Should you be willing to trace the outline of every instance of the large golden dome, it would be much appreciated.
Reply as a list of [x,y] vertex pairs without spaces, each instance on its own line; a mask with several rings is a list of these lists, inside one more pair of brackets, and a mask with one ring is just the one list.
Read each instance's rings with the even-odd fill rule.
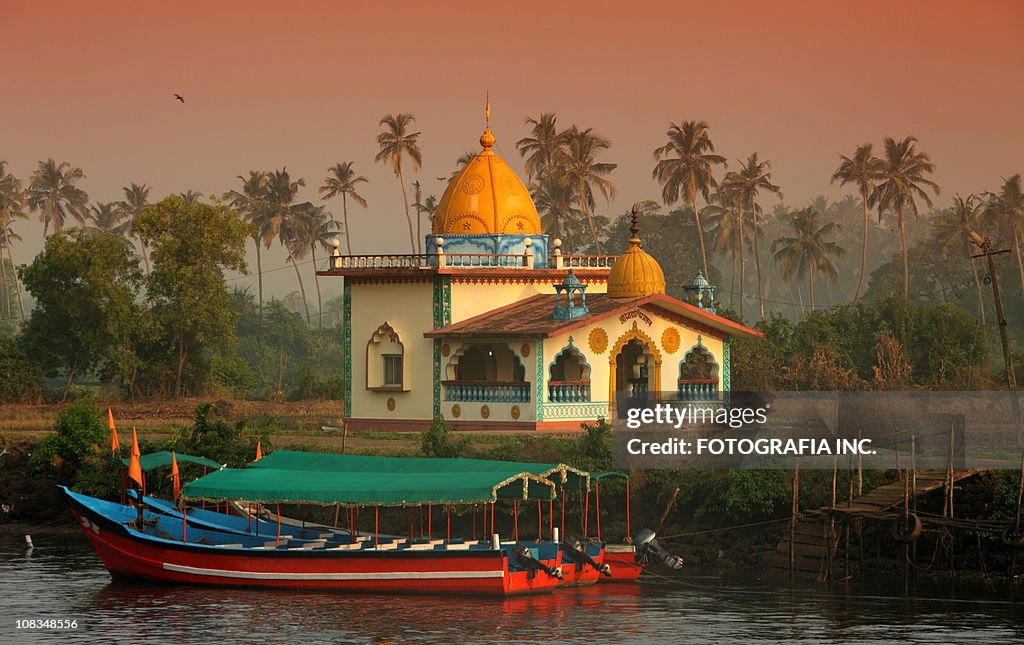
[[503,159],[492,151],[495,140],[488,126],[479,140],[483,148],[449,184],[432,217],[432,234],[509,234],[540,235],[542,231],[539,214],[525,185]]
[[641,241],[637,235],[638,231],[636,210],[634,208],[631,229],[630,248],[616,260],[609,274],[607,293],[611,298],[634,298],[666,292],[666,283],[663,271],[657,261],[640,247]]

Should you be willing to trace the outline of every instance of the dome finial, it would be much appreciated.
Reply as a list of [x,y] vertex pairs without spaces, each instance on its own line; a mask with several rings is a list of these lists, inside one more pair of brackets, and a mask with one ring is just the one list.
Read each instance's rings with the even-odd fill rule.
[[489,96],[489,92],[488,90],[485,106],[485,129],[479,140],[481,145],[485,151],[489,151],[493,146],[495,142],[495,139],[489,127],[490,109]]
[[638,223],[638,210],[636,205],[634,204],[631,211],[631,224],[629,229],[631,233],[631,238],[629,241],[633,244],[637,244],[641,241],[638,237],[639,228]]

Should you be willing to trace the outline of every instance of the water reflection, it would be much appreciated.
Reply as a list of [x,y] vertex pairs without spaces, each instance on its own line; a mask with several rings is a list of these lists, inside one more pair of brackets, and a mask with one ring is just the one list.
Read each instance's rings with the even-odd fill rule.
[[[709,642],[757,644],[787,640],[826,643],[865,642],[1023,642],[1022,607],[1005,593],[992,595],[986,588],[939,586],[916,590],[925,597],[902,598],[900,582],[877,580],[869,587],[791,587],[744,572],[707,574],[687,570],[681,584],[603,586],[560,591],[552,595],[507,599],[368,596],[313,592],[112,584],[96,555],[84,543],[63,544],[36,539],[37,548],[29,554],[9,540],[0,543],[0,594],[6,610],[0,622],[0,642],[83,642],[108,641],[177,643],[198,640],[225,643],[285,643],[304,642],[358,643],[547,642],[582,643],[610,640],[644,643]],[[79,629],[71,631],[14,631],[15,619],[78,618]]]

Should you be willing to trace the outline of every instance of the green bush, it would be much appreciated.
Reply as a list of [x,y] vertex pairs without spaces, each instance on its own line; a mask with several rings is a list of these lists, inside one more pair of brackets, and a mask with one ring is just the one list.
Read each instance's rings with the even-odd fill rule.
[[442,416],[437,416],[434,420],[429,430],[422,435],[421,444],[421,452],[426,456],[431,457],[452,458],[461,456],[466,447],[466,440],[461,440],[453,436],[451,429]]
[[90,400],[83,400],[74,403],[59,413],[55,425],[55,432],[41,440],[33,457],[36,467],[43,468],[56,461],[62,474],[71,477],[89,456],[94,455],[107,436],[107,431],[98,406]]

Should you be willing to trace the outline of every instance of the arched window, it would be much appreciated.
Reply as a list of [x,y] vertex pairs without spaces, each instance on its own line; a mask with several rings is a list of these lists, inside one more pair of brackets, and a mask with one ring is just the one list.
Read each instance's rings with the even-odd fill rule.
[[445,400],[462,401],[523,402],[529,401],[530,387],[526,379],[526,372],[521,360],[506,344],[499,343],[466,344],[453,355],[447,367],[448,380],[443,381],[445,392]]
[[679,365],[678,390],[679,398],[683,400],[713,400],[718,399],[719,367],[713,356],[701,343],[699,336],[698,343],[687,352]]
[[587,402],[591,401],[590,367],[583,355],[573,344],[571,336],[569,344],[558,353],[549,367],[548,394],[549,402]]
[[367,344],[366,381],[366,389],[401,390],[407,390],[406,365],[404,347],[398,332],[386,322],[375,330]]

